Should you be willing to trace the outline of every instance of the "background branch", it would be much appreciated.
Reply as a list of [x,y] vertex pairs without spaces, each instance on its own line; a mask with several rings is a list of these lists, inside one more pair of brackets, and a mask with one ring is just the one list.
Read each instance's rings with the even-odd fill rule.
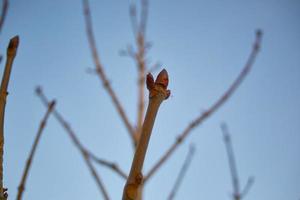
[[125,112],[125,111],[111,86],[104,71],[104,69],[100,61],[100,59],[96,45],[95,37],[94,36],[92,22],[90,10],[89,1],[87,0],[82,0],[83,6],[85,23],[86,27],[86,31],[89,44],[92,54],[93,60],[95,65],[96,71],[104,87],[110,96],[112,100],[112,101],[115,106],[129,133],[134,144],[138,143],[137,142],[137,139],[135,135],[135,131],[130,122]]
[[159,160],[151,169],[148,173],[145,178],[145,183],[158,169],[173,153],[177,148],[185,139],[191,132],[191,131],[199,125],[210,116],[220,108],[236,90],[241,83],[249,72],[255,60],[256,56],[259,51],[261,42],[262,33],[259,29],[256,33],[256,36],[252,51],[251,52],[249,57],[244,67],[236,79],[229,88],[211,107],[205,112],[197,118],[191,122],[177,138],[175,141],[162,157]]
[[95,162],[110,169],[118,174],[123,178],[124,178],[126,181],[127,177],[126,173],[122,170],[120,168],[117,163],[112,162],[102,159],[99,158],[90,152],[88,152],[89,157]]
[[[72,129],[70,125],[66,122],[60,113],[55,109],[52,112],[54,116],[65,130],[75,146],[80,152],[89,170],[96,182],[99,189],[105,200],[109,200],[109,197],[106,189],[101,179],[100,178],[91,162],[88,151],[84,147],[80,142],[75,133]],[[46,106],[48,105],[48,101],[41,88],[37,86],[36,91],[36,93],[44,105]]]
[[192,160],[195,152],[195,146],[191,144],[187,155],[183,165],[178,175],[174,185],[168,198],[168,200],[173,200],[176,194],[185,175]]
[[2,3],[2,9],[0,19],[0,34],[2,30],[2,29],[6,16],[9,3],[8,0],[3,0]]
[[53,109],[55,105],[55,101],[51,101],[49,105],[48,106],[47,111],[44,116],[41,122],[33,144],[28,158],[26,162],[26,163],[21,180],[21,181],[18,188],[17,200],[21,200],[22,199],[23,191],[25,190],[25,186],[27,178],[33,159],[36,149],[43,131],[45,127],[49,116]]
[[240,190],[240,186],[236,163],[235,159],[234,152],[232,144],[230,135],[228,129],[227,125],[224,123],[221,124],[221,129],[223,133],[224,142],[226,147],[226,151],[227,153],[230,170],[231,174],[233,189],[233,199],[236,200],[241,200],[248,192],[250,188],[253,184],[254,180],[252,177],[248,178],[247,184],[246,184],[244,189],[241,194]]
[[7,195],[3,187],[3,164],[4,144],[4,120],[5,114],[6,98],[8,94],[7,90],[9,82],[11,72],[13,63],[16,55],[19,43],[19,38],[20,37],[16,36],[11,39],[7,48],[7,57],[4,72],[2,78],[2,80],[0,90],[0,200],[6,199]]

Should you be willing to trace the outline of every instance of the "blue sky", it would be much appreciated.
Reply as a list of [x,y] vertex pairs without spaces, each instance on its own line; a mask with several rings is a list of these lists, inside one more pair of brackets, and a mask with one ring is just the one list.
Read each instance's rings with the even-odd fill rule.
[[[300,112],[299,108],[300,96],[300,28],[299,24],[300,10],[300,2],[296,0],[260,0],[246,1],[188,0],[184,1],[150,0],[150,8],[147,37],[154,44],[148,56],[154,62],[159,60],[169,73],[172,96],[161,106],[154,129],[145,163],[146,172],[173,142],[178,134],[197,116],[214,102],[226,89],[242,68],[251,49],[255,30],[260,27],[264,33],[262,49],[249,76],[230,100],[201,126],[194,130],[184,143],[146,186],[145,199],[166,199],[183,162],[190,143],[194,143],[197,149],[191,166],[177,195],[177,199],[230,199],[231,182],[225,149],[219,123],[226,121],[231,132],[242,186],[252,174],[255,178],[255,184],[246,198],[258,200],[295,200],[300,198]],[[4,55],[8,40],[18,33],[21,40],[17,57],[12,71],[6,108],[4,181],[9,190],[9,198],[15,198],[22,171],[40,120],[46,110],[34,93],[34,87],[41,85],[48,97],[57,99],[57,108],[71,124],[84,145],[101,157],[118,163],[124,171],[129,171],[132,157],[132,149],[128,135],[106,92],[95,76],[85,72],[93,65],[85,33],[81,1],[61,0],[33,0],[21,1],[11,0],[7,17],[1,34],[0,52]],[[43,135],[28,179],[24,199],[38,200],[67,199],[98,199],[102,198],[79,153],[55,119],[51,117]],[[131,59],[118,56],[118,51],[133,41],[128,12],[129,1],[99,0],[91,0],[94,29],[101,58],[108,76],[132,123],[136,118],[136,67]],[[112,199],[120,199],[124,181],[112,172],[100,166],[96,167],[104,182]],[[3,72],[3,61],[0,66]]]

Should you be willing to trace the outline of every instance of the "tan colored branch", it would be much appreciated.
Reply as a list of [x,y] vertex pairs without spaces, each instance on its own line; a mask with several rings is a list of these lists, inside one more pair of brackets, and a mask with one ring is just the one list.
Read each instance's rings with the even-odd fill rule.
[[6,199],[6,192],[4,191],[3,184],[3,164],[4,144],[4,122],[5,112],[6,98],[8,94],[7,90],[9,82],[11,72],[14,59],[16,55],[19,43],[19,38],[20,37],[16,36],[11,39],[7,48],[7,57],[4,72],[2,78],[1,86],[0,91],[0,200]]
[[92,22],[89,4],[89,0],[83,0],[84,16],[86,28],[87,35],[89,44],[92,54],[93,59],[95,64],[96,71],[104,87],[110,96],[112,100],[113,104],[114,104],[130,135],[134,144],[138,143],[137,142],[137,139],[135,135],[135,131],[130,122],[120,102],[111,86],[109,81],[104,71],[104,68],[101,63],[97,48],[92,26]]
[[227,154],[228,158],[229,166],[231,174],[233,189],[233,199],[236,200],[241,200],[248,192],[254,181],[253,177],[248,178],[248,180],[243,192],[240,191],[240,187],[239,178],[237,170],[237,167],[235,159],[234,152],[232,144],[230,135],[228,129],[227,125],[224,123],[222,124],[221,125],[221,129],[223,133],[223,136]]
[[2,29],[6,16],[9,3],[8,0],[3,0],[2,7],[2,9],[0,19],[0,31],[1,33]]
[[[71,127],[62,116],[55,108],[52,113],[57,120],[65,130],[68,135],[77,149],[79,150],[89,170],[96,182],[99,189],[105,200],[109,200],[109,197],[106,189],[101,179],[100,178],[91,162],[88,151],[86,149],[80,142],[75,133],[72,129]],[[45,106],[48,105],[48,101],[41,88],[37,86],[36,93],[42,102]]]
[[170,90],[167,90],[168,80],[168,75],[166,70],[162,70],[157,77],[155,83],[151,74],[147,74],[147,87],[149,91],[149,102],[145,118],[143,125],[141,134],[138,145],[137,145],[129,175],[123,191],[123,200],[136,200],[138,196],[139,191],[143,184],[143,179],[142,170],[152,130],[155,120],[159,107],[163,100],[168,98],[170,94]]
[[219,109],[228,99],[233,94],[249,72],[252,66],[259,51],[261,43],[262,32],[259,29],[256,33],[256,38],[254,43],[253,48],[247,61],[244,67],[236,79],[224,94],[205,112],[197,118],[191,122],[177,138],[176,140],[166,152],[159,160],[151,169],[148,173],[145,178],[145,183],[158,169],[173,153],[177,148],[186,138],[191,132],[192,130],[198,126],[209,117]]
[[176,180],[171,192],[168,198],[168,200],[173,200],[184,177],[193,158],[195,151],[195,147],[192,145],[190,145],[189,151],[187,155],[183,165]]
[[48,106],[47,111],[44,116],[41,122],[37,133],[33,144],[28,158],[27,159],[26,164],[24,169],[22,178],[18,188],[17,200],[21,200],[22,198],[23,193],[25,189],[25,186],[28,174],[32,163],[37,146],[40,140],[40,138],[45,127],[49,116],[53,109],[55,105],[55,101],[51,101],[49,105]]
[[89,157],[94,161],[99,164],[108,168],[120,175],[120,176],[126,180],[127,178],[127,177],[126,173],[122,170],[120,168],[117,163],[112,162],[102,159],[99,158],[90,152],[88,152]]

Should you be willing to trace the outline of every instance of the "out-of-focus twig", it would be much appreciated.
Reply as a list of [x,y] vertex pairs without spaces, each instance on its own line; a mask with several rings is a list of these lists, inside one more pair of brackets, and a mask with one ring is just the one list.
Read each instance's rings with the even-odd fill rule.
[[159,160],[150,170],[145,178],[145,183],[157,170],[173,153],[177,148],[185,139],[191,132],[192,130],[198,126],[205,120],[218,110],[228,99],[233,94],[244,79],[250,70],[260,49],[262,33],[260,29],[256,33],[256,38],[254,43],[253,48],[247,61],[244,67],[238,76],[225,93],[206,111],[190,123],[184,130],[177,138],[175,141],[162,157]]
[[189,151],[187,155],[183,165],[178,175],[174,185],[168,198],[168,200],[173,200],[184,177],[193,158],[195,151],[195,147],[194,145],[190,145]]
[[115,106],[129,133],[134,144],[138,143],[137,142],[137,139],[135,133],[135,131],[130,122],[127,115],[126,115],[125,111],[111,86],[109,81],[104,71],[104,67],[102,66],[96,45],[95,37],[94,36],[92,22],[89,3],[89,0],[82,0],[83,6],[85,23],[86,27],[87,36],[93,59],[95,65],[96,71],[99,77],[102,82],[104,87],[107,91],[111,98],[113,103]]
[[89,152],[89,154],[88,152],[90,158],[97,163],[110,169],[118,174],[123,178],[124,178],[126,181],[127,177],[126,173],[122,170],[120,168],[117,163],[112,162],[102,159],[101,159],[97,157],[93,154]]
[[224,142],[226,147],[226,151],[227,153],[230,170],[231,174],[233,189],[233,199],[236,200],[240,200],[246,195],[250,188],[253,184],[254,180],[252,177],[249,178],[245,187],[242,193],[240,191],[240,187],[239,178],[237,170],[237,167],[235,159],[234,152],[232,144],[230,135],[228,129],[227,125],[224,123],[222,124],[221,125],[221,129],[223,133]]
[[3,0],[2,3],[2,9],[0,19],[0,34],[2,30],[2,29],[6,16],[9,3],[8,0]]
[[25,191],[25,186],[28,174],[33,160],[36,149],[40,140],[40,138],[45,127],[50,114],[52,111],[55,105],[55,101],[51,101],[49,105],[48,106],[47,112],[45,114],[40,124],[38,131],[31,149],[30,152],[29,156],[26,162],[26,163],[21,180],[21,181],[18,188],[17,200],[21,200],[23,195],[24,189]]
[[7,90],[9,82],[11,72],[13,63],[16,55],[19,43],[19,38],[20,37],[16,36],[11,39],[7,48],[7,55],[5,67],[3,75],[0,90],[0,200],[8,199],[7,198],[7,194],[4,190],[3,185],[3,164],[4,144],[4,121],[5,113],[6,99],[8,94]]
[[[80,152],[92,175],[92,176],[95,180],[99,189],[105,200],[109,200],[110,199],[108,195],[107,191],[101,179],[100,178],[91,162],[90,158],[89,153],[86,149],[81,143],[79,139],[77,137],[75,133],[72,129],[70,125],[64,119],[60,113],[55,109],[52,112],[54,116],[65,130],[68,135],[74,144]],[[36,89],[36,93],[42,102],[45,106],[48,105],[48,101],[41,88],[42,87],[37,87]]]

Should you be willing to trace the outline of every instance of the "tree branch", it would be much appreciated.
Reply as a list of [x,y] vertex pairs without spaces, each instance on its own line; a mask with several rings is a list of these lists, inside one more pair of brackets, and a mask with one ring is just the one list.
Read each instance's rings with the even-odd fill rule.
[[121,170],[117,163],[112,162],[102,159],[99,158],[90,152],[88,152],[88,154],[90,158],[91,159],[97,163],[110,169],[118,174],[123,178],[126,180],[127,178],[127,176],[125,172]]
[[9,3],[8,0],[3,0],[2,7],[2,9],[0,19],[0,31],[1,33],[2,29],[6,16]]
[[138,194],[143,184],[143,179],[142,170],[152,130],[155,120],[159,107],[163,100],[167,99],[171,91],[167,90],[168,82],[168,75],[166,70],[164,68],[159,74],[154,82],[152,75],[148,73],[147,80],[147,87],[149,91],[149,102],[145,118],[143,125],[141,134],[138,145],[137,145],[136,149],[132,163],[130,172],[126,183],[124,187],[123,194],[123,200],[135,200],[138,198]]
[[138,143],[137,142],[137,139],[135,135],[135,131],[130,122],[120,102],[110,84],[104,71],[104,67],[102,66],[96,45],[95,37],[94,36],[93,32],[91,15],[90,10],[89,1],[87,0],[82,0],[84,12],[84,16],[86,28],[87,36],[93,59],[95,65],[96,71],[104,87],[110,96],[112,100],[113,104],[114,104],[130,135],[134,144]]
[[226,147],[226,151],[227,153],[230,170],[231,174],[233,189],[233,199],[236,200],[241,200],[248,192],[250,188],[253,184],[254,180],[252,177],[248,178],[248,179],[247,183],[242,193],[240,191],[240,186],[236,163],[235,159],[234,152],[232,144],[230,135],[228,129],[227,125],[224,123],[222,124],[221,125],[221,129],[223,133],[224,142]]
[[45,127],[49,116],[53,109],[55,105],[55,101],[51,101],[49,105],[48,106],[47,111],[44,116],[41,122],[33,144],[28,158],[27,159],[26,164],[24,169],[22,178],[18,188],[17,200],[21,200],[22,198],[23,193],[25,189],[25,186],[27,178],[33,159],[36,149],[43,131]]
[[244,67],[237,78],[223,95],[205,112],[197,118],[191,122],[177,138],[175,141],[162,157],[159,160],[151,169],[148,173],[145,178],[145,183],[158,169],[173,153],[177,148],[186,138],[191,132],[192,130],[198,126],[205,120],[218,110],[228,99],[233,94],[244,79],[249,72],[255,60],[257,53],[259,52],[261,41],[262,32],[259,29],[256,33],[256,38],[253,47],[252,51]]
[[[75,133],[72,129],[70,125],[66,122],[60,113],[55,109],[52,112],[54,116],[65,130],[68,135],[75,146],[80,152],[89,170],[96,182],[99,189],[105,200],[109,200],[109,197],[106,189],[101,179],[100,178],[91,162],[88,151],[86,149],[80,142]],[[48,105],[48,101],[41,88],[37,86],[36,93],[42,102],[45,106]]]
[[3,164],[4,144],[4,121],[5,113],[6,99],[8,94],[7,90],[9,82],[11,72],[13,63],[16,55],[19,43],[19,38],[20,37],[16,36],[11,39],[7,48],[7,57],[4,72],[2,78],[2,80],[0,90],[0,200],[4,200],[7,199],[6,189],[3,188]]
[[174,185],[170,194],[168,198],[168,200],[173,200],[184,177],[193,158],[195,151],[195,146],[191,145],[190,146],[189,151],[187,155],[183,165],[178,175]]

